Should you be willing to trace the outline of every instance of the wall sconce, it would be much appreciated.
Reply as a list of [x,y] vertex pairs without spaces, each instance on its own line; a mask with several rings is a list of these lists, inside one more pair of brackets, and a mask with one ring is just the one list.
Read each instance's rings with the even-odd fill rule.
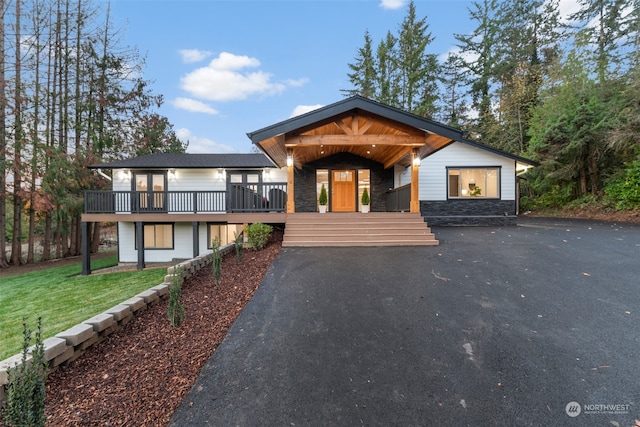
[[265,178],[268,179],[270,176],[270,170],[268,169],[264,169],[263,172]]
[[287,156],[286,162],[288,167],[292,167],[294,163],[293,161],[293,157],[291,153],[288,153]]
[[170,169],[168,172],[168,179],[171,181],[175,181],[176,179],[176,173],[175,169]]
[[413,155],[413,159],[412,163],[414,167],[419,167],[421,164],[421,160],[418,152],[414,152]]
[[126,170],[121,170],[119,173],[121,180],[125,181],[126,182],[131,180],[131,172],[132,171],[124,169]]
[[225,178],[224,173],[224,169],[222,168],[218,168],[217,171],[217,178],[219,181],[223,181]]

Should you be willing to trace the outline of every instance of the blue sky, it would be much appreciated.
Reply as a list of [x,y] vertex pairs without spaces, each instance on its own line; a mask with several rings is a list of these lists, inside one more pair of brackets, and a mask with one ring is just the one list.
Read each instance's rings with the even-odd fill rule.
[[[340,89],[349,89],[348,63],[353,62],[358,48],[363,47],[365,31],[369,31],[376,46],[389,30],[395,35],[406,13],[408,1],[399,0],[313,0],[309,1],[279,0],[112,0],[111,15],[114,25],[123,29],[120,35],[122,43],[137,48],[146,58],[145,79],[151,80],[154,93],[163,95],[165,102],[159,113],[168,117],[180,139],[190,141],[188,153],[250,152],[252,144],[245,134],[289,118],[314,106],[326,105],[344,99]],[[467,8],[471,6],[471,1],[455,0],[415,0],[418,18],[426,16],[430,31],[435,38],[429,49],[431,54],[444,55],[455,46],[454,33],[468,33],[474,28],[468,19]]]

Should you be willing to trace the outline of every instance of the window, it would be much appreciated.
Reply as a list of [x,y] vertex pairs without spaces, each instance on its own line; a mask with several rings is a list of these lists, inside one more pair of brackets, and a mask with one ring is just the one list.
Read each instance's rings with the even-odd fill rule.
[[235,236],[240,234],[242,231],[242,225],[238,224],[214,223],[208,223],[207,226],[208,233],[207,238],[207,248],[210,249],[212,248],[212,243],[215,238],[219,238],[220,246],[228,245],[227,244],[235,240]]
[[367,189],[370,198],[372,197],[370,185],[370,169],[359,169],[358,172],[358,195],[357,199],[358,205],[361,209],[361,202],[362,194],[365,188]]
[[328,195],[330,190],[329,185],[329,171],[326,169],[317,169],[316,172],[316,201],[318,201],[322,185],[324,185]]
[[[144,249],[173,249],[173,224],[143,224],[144,244]],[[136,250],[138,247],[138,243],[136,240]]]
[[500,167],[487,167],[485,168],[447,168],[448,182],[448,198],[500,198]]

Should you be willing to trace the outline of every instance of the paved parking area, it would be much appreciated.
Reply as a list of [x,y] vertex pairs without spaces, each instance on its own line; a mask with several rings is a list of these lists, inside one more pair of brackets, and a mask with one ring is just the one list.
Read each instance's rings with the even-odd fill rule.
[[284,248],[260,287],[204,369],[193,390],[173,417],[172,425],[256,426],[354,425],[559,426],[609,425],[631,426],[640,415],[640,227],[575,220],[524,219],[518,227],[455,227],[434,229],[441,246],[421,248]]

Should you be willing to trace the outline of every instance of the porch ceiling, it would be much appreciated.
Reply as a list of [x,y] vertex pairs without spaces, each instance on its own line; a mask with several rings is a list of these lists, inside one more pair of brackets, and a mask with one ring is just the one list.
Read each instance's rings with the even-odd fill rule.
[[410,166],[412,149],[418,149],[422,158],[450,143],[453,139],[420,129],[362,110],[352,110],[303,127],[256,142],[278,166],[282,167],[286,165],[287,150],[292,150],[294,154],[294,166],[299,169],[306,163],[341,152],[347,152],[382,163],[386,169],[396,164]]

